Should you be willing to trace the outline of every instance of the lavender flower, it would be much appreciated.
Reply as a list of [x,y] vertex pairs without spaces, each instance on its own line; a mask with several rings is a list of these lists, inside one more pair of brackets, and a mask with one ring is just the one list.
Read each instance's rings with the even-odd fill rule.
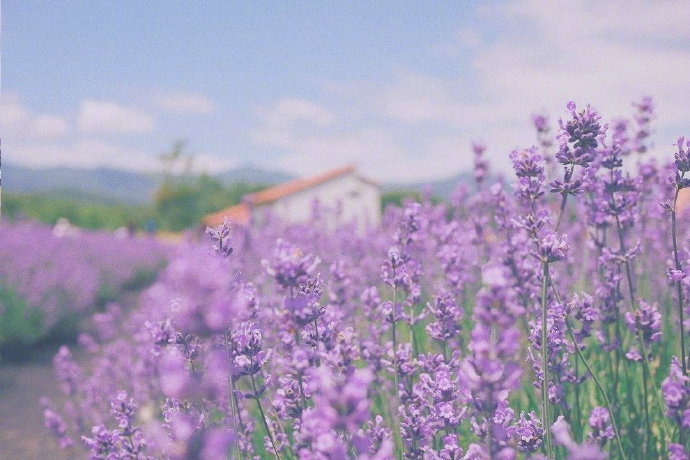
[[309,254],[304,254],[301,249],[295,245],[280,239],[274,252],[274,262],[272,263],[266,260],[262,260],[263,265],[270,276],[274,277],[277,283],[284,288],[288,289],[292,289],[296,288],[306,280],[320,262],[320,259]]
[[678,358],[674,356],[670,367],[669,376],[662,382],[662,394],[667,407],[667,415],[678,424],[681,430],[690,430],[690,377],[686,376],[683,372]]
[[444,346],[446,342],[453,338],[459,333],[460,327],[459,323],[462,318],[462,312],[458,307],[453,296],[449,293],[442,293],[434,298],[433,303],[429,302],[427,307],[434,317],[435,321],[427,325],[426,329],[431,337],[442,342]]
[[553,434],[555,442],[565,447],[568,452],[567,460],[604,460],[609,456],[594,444],[586,444],[578,445],[571,437],[569,424],[564,420],[563,416],[559,416],[556,422],[552,425],[551,430]]
[[598,145],[597,137],[605,132],[600,123],[601,117],[593,110],[588,106],[582,111],[578,113],[574,102],[569,102],[567,106],[571,114],[572,118],[564,123],[561,119],[559,122],[561,130],[561,145],[556,157],[558,161],[565,165],[578,165],[586,168],[593,160],[593,152]]
[[45,425],[58,440],[60,447],[64,449],[73,446],[73,440],[68,436],[67,429],[67,425],[62,417],[51,409],[47,408],[44,411],[44,415]]
[[657,342],[661,339],[661,321],[662,317],[656,304],[651,304],[641,301],[638,310],[631,312],[626,312],[625,317],[625,321],[632,332],[639,331],[646,343]]
[[539,420],[534,412],[530,412],[529,414],[521,413],[519,420],[512,425],[509,429],[509,434],[517,443],[519,450],[523,452],[533,452],[539,449],[543,441],[543,429],[541,421]]
[[206,227],[206,231],[216,243],[214,244],[213,248],[217,253],[223,257],[229,257],[233,252],[232,242],[230,234],[231,234],[231,227],[230,222],[227,217],[226,217],[221,225],[215,228]]
[[613,439],[615,434],[612,426],[610,422],[610,418],[608,410],[602,407],[597,406],[592,409],[588,422],[589,425],[592,431],[588,436],[589,440],[594,441],[602,445],[608,440]]

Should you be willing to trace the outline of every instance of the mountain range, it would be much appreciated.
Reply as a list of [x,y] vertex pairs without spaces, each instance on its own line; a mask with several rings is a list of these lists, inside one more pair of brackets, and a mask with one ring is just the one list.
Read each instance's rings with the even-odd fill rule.
[[[86,169],[67,167],[61,167],[34,169],[12,164],[5,164],[2,171],[2,190],[11,193],[48,193],[85,200],[93,200],[134,204],[143,204],[151,201],[154,192],[161,180],[160,175],[142,173],[109,168]],[[284,172],[268,170],[251,166],[241,166],[213,176],[224,184],[240,182],[254,185],[259,184],[272,185],[290,180],[296,177]],[[383,191],[400,190],[421,190],[426,188],[439,197],[448,197],[460,181],[471,183],[471,174],[463,173],[446,179],[432,182],[402,183],[382,183]]]

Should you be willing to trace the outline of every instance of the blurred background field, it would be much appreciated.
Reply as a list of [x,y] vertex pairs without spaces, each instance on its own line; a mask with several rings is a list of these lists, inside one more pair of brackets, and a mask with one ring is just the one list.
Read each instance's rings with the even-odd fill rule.
[[[496,458],[498,449],[512,449],[519,459],[543,450],[556,415],[565,415],[577,443],[557,447],[559,455],[581,445],[614,458],[662,457],[671,441],[690,445],[690,384],[678,376],[687,413],[664,405],[662,384],[673,379],[672,358],[687,327],[676,316],[690,285],[681,265],[690,265],[689,224],[666,202],[687,185],[675,172],[674,154],[686,155],[676,139],[690,127],[690,2],[500,0],[485,2],[143,2],[3,0],[0,119],[3,155],[0,243],[0,459],[82,458],[124,425],[112,405],[124,390],[137,399],[117,445],[118,456],[145,437],[158,457],[196,459],[204,442],[243,439],[245,451],[270,459],[271,431],[281,434],[284,457],[325,458],[321,449],[349,447],[332,455],[347,459],[368,440],[371,449],[359,459],[390,460],[385,445],[413,459],[460,458],[464,453]],[[230,338],[252,329],[239,320],[251,320],[272,354],[260,392],[218,359],[218,347],[241,361],[245,356],[230,348]],[[316,408],[338,413],[341,387],[361,369],[374,369],[375,383],[357,381],[363,409],[342,418],[312,418]],[[553,324],[552,389],[540,387],[540,326],[547,323],[547,307]],[[232,258],[212,258],[207,225],[226,231],[224,216],[230,216]],[[586,357],[592,362],[615,406],[609,413],[591,376],[583,368]],[[555,251],[558,261],[548,278],[531,251]],[[499,382],[486,382],[476,366],[484,359],[496,368]],[[607,417],[618,419],[625,436],[617,451]],[[453,380],[444,397],[445,420],[432,384]],[[650,364],[636,348],[642,333],[649,334]],[[263,400],[272,420],[262,426],[254,404]],[[577,339],[565,336],[567,319],[577,326]],[[244,399],[228,398],[241,380]],[[215,250],[230,252],[216,232]],[[298,311],[303,300],[313,312]],[[634,318],[643,304],[646,318]],[[682,209],[685,189],[676,196]]]

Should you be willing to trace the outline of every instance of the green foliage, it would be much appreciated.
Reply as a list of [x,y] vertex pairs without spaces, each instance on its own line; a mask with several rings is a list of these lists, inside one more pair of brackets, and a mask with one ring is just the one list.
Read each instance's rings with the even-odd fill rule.
[[203,174],[198,176],[173,177],[164,181],[156,192],[153,205],[127,205],[120,203],[99,202],[95,200],[85,200],[45,194],[3,194],[2,217],[11,220],[28,218],[53,226],[59,218],[64,217],[71,223],[82,228],[112,230],[132,224],[141,230],[150,219],[156,222],[158,230],[179,231],[197,226],[205,215],[238,203],[245,194],[261,190],[264,186],[239,183],[226,186],[210,176]]
[[[409,200],[420,202],[424,201],[424,194],[417,190],[413,190],[397,189],[396,190],[392,190],[382,193],[381,202],[382,209],[384,209],[390,204],[394,205],[398,207],[403,207],[404,203]],[[438,204],[443,201],[440,197],[434,195],[430,198],[432,203]]]
[[164,269],[165,263],[163,263],[157,267],[149,268],[141,268],[136,271],[132,278],[126,281],[122,287],[123,290],[132,291],[140,291],[152,284],[156,279],[160,270]]
[[265,186],[237,183],[226,187],[217,180],[205,174],[195,177],[187,176],[183,177],[166,179],[154,195],[154,210],[161,228],[173,231],[178,231],[198,225],[203,217],[208,214],[238,203],[245,194],[261,190]]
[[95,200],[83,200],[40,193],[36,194],[12,194],[4,193],[2,199],[2,216],[14,220],[24,216],[37,221],[52,225],[61,217],[65,217],[73,224],[79,227],[93,229],[113,229],[133,223],[140,226],[151,216],[151,211],[143,206],[129,206],[117,203],[99,202]]
[[40,310],[29,306],[24,299],[19,296],[10,288],[0,283],[0,344],[11,343],[31,343],[43,334],[43,323]]
[[160,155],[163,169],[163,182],[154,194],[154,210],[158,224],[161,229],[172,231],[179,231],[197,226],[204,216],[240,202],[244,195],[265,188],[261,185],[253,185],[238,183],[226,187],[221,182],[205,173],[195,176],[192,172],[194,155],[186,152],[186,143],[182,141],[177,141],[170,152]]
[[381,205],[383,210],[390,204],[400,207],[402,206],[404,201],[408,199],[418,201],[422,201],[422,195],[418,191],[408,190],[403,190],[399,189],[397,190],[393,190],[382,193],[381,198]]

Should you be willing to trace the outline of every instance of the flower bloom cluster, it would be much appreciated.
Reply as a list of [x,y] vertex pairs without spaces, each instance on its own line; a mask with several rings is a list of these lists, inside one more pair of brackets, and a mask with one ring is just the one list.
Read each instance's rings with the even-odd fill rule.
[[493,174],[483,146],[474,145],[476,191],[460,186],[450,202],[410,201],[386,209],[381,227],[363,229],[350,222],[329,228],[321,211],[306,223],[292,224],[269,219],[262,227],[244,228],[228,222],[209,231],[203,242],[182,244],[153,284],[141,294],[141,304],[129,313],[111,305],[93,317],[93,329],[80,337],[81,354],[62,347],[53,361],[64,399],[44,402],[46,426],[61,446],[83,451],[92,458],[380,460],[399,459],[430,460],[597,459],[688,458],[690,444],[690,381],[683,358],[681,312],[687,312],[690,284],[683,268],[690,264],[690,221],[658,203],[674,197],[690,168],[685,140],[663,163],[645,157],[654,107],[647,99],[635,105],[632,119],[604,123],[598,111],[569,104],[552,141],[547,118],[534,118],[539,144],[509,154],[516,176],[509,180]]
[[26,222],[0,226],[0,345],[32,344],[54,331],[56,327],[64,328],[97,306],[111,300],[122,289],[142,283],[154,275],[164,263],[169,251],[164,245],[150,237],[118,238],[113,233],[84,231],[74,235],[57,236],[47,227],[33,223]]

